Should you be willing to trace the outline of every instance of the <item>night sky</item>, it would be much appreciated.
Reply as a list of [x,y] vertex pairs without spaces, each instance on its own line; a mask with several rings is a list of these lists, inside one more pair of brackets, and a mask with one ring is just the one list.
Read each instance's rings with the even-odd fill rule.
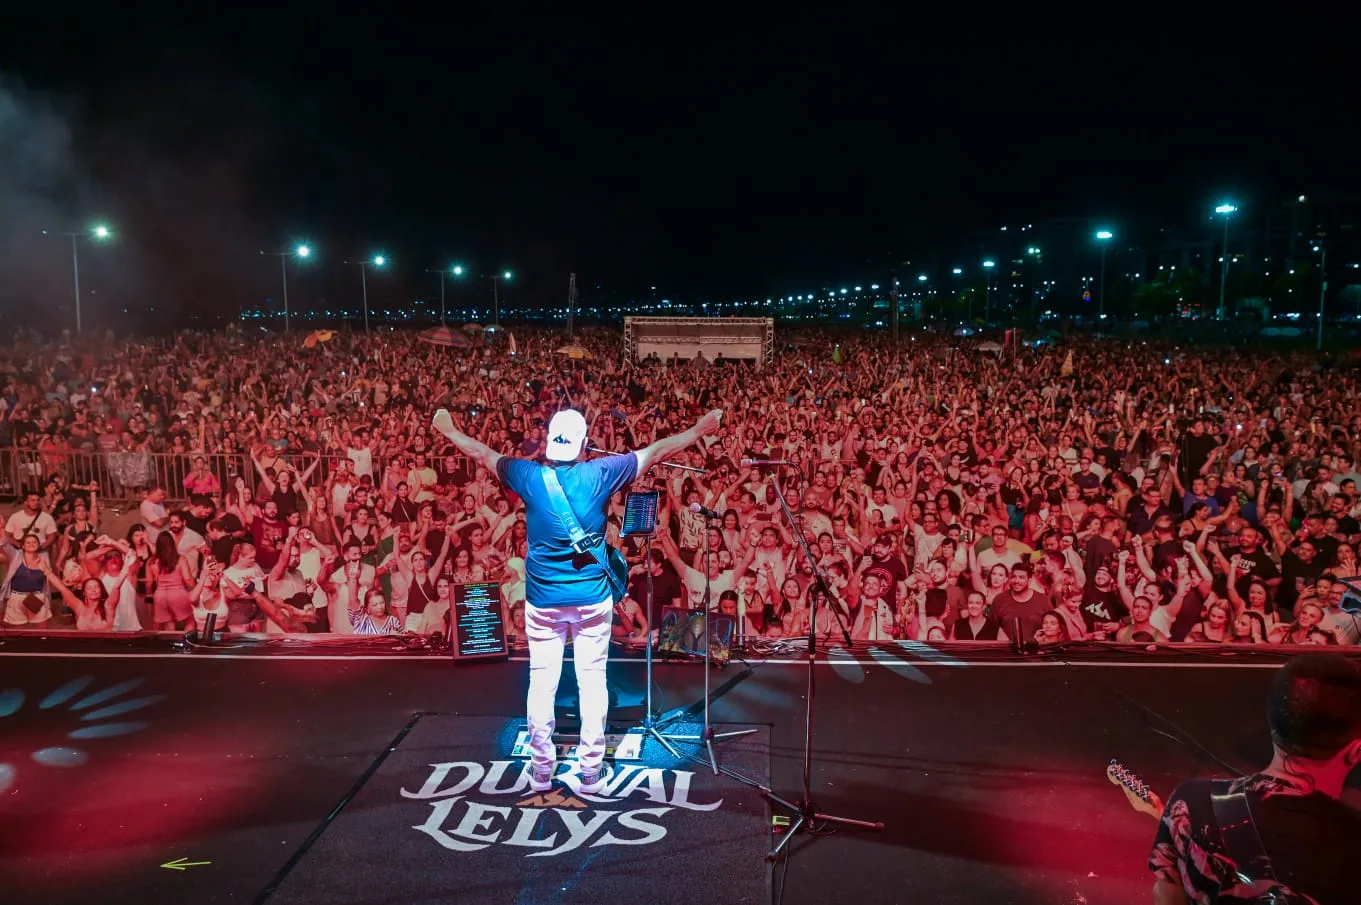
[[[340,262],[386,251],[396,268],[371,284],[371,300],[394,305],[439,285],[424,269],[460,260],[479,273],[513,269],[517,299],[561,302],[570,270],[588,287],[632,295],[654,286],[679,297],[762,295],[884,275],[895,261],[927,258],[1016,219],[1101,216],[1137,228],[1183,224],[1223,191],[1268,204],[1299,191],[1356,197],[1361,187],[1354,27],[1318,18],[1235,36],[1177,21],[1127,33],[1133,9],[1099,22],[1017,25],[923,21],[921,12],[755,17],[732,8],[634,8],[620,19],[534,13],[523,4],[505,3],[404,17],[373,5],[357,16],[324,9],[219,12],[141,19],[116,6],[71,15],[10,14],[0,37],[0,299],[8,310],[70,302],[70,246],[39,231],[73,229],[102,216],[118,229],[118,242],[82,251],[82,277],[101,304],[231,313],[276,291],[278,262],[258,255],[306,238],[318,249],[315,263],[290,273],[294,307],[357,300],[359,275]],[[458,291],[490,293],[484,280]]]

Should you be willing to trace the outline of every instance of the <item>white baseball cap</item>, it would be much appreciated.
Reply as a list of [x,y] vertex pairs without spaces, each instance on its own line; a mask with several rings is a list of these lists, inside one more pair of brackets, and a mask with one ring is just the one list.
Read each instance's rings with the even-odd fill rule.
[[553,461],[568,462],[575,460],[580,454],[587,434],[587,424],[582,414],[576,410],[566,409],[554,414],[548,425],[546,458]]

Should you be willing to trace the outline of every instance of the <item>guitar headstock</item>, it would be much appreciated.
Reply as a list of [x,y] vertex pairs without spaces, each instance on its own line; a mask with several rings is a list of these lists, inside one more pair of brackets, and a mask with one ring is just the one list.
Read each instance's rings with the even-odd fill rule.
[[1131,771],[1118,761],[1113,759],[1106,770],[1106,775],[1110,782],[1119,786],[1134,809],[1156,819],[1161,819],[1164,807],[1162,800],[1143,781],[1139,776]]

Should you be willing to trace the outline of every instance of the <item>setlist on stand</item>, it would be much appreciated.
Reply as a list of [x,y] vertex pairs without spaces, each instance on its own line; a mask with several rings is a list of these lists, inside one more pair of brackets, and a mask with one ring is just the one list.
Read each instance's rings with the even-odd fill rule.
[[454,590],[452,626],[454,659],[458,661],[506,658],[509,652],[501,604],[499,584],[491,581],[456,585]]

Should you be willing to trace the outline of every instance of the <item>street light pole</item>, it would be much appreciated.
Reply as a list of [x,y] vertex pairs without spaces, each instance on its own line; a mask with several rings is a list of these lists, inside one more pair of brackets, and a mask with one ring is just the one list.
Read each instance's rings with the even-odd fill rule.
[[1098,287],[1098,320],[1104,319],[1104,294],[1106,263],[1106,251],[1109,240],[1113,238],[1113,231],[1104,229],[1096,231],[1095,238],[1100,242],[1101,248],[1100,279]]
[[361,281],[363,304],[363,311],[364,327],[366,335],[369,333],[369,314],[367,298],[366,279],[366,270],[367,262],[360,262],[361,270]]
[[1101,249],[1100,280],[1098,290],[1098,319],[1104,318],[1104,291],[1105,279],[1106,257],[1106,246],[1103,242]]
[[1229,261],[1227,254],[1227,246],[1229,226],[1229,220],[1226,215],[1224,223],[1224,234],[1221,259],[1221,281],[1218,310],[1218,319],[1224,319],[1226,312],[1225,300],[1227,273]]
[[1317,350],[1322,351],[1324,328],[1325,302],[1327,289],[1326,266],[1326,245],[1320,245],[1319,249],[1321,253],[1320,272],[1320,279],[1321,283],[1319,305],[1317,333]]
[[71,233],[75,298],[75,306],[77,333],[82,332],[82,322],[81,299],[79,280],[78,243],[79,233]]
[[429,269],[425,272],[431,272],[438,273],[440,277],[441,298],[441,324],[445,324],[447,319],[445,284],[446,273],[450,273],[456,277],[461,277],[465,271],[462,265],[456,264],[451,267],[446,269],[433,270]]
[[70,237],[72,246],[73,276],[75,303],[76,327],[78,333],[82,332],[83,325],[79,270],[78,244],[81,237],[86,235],[95,240],[108,240],[111,236],[111,231],[106,225],[98,224],[85,231],[64,231],[51,233],[47,230],[41,231],[45,235],[62,235]]
[[366,273],[367,267],[371,265],[381,269],[387,263],[384,255],[376,255],[371,258],[356,262],[346,261],[345,264],[357,264],[361,269],[361,286],[362,292],[364,325],[365,333],[369,334],[369,308],[367,298],[367,286]]
[[996,263],[991,260],[985,260],[982,265],[985,273],[985,328],[990,322],[990,303],[991,281],[991,273]]
[[287,282],[287,260],[291,257],[307,258],[310,254],[310,246],[303,244],[290,251],[274,252],[267,252],[261,251],[261,255],[279,257],[281,262],[283,298],[283,309],[286,333],[290,328],[290,311]]
[[888,293],[892,306],[892,323],[893,341],[896,347],[899,340],[899,297],[898,280],[895,278],[893,287]]
[[1229,262],[1227,251],[1227,247],[1230,217],[1238,208],[1234,205],[1226,203],[1218,205],[1215,209],[1215,213],[1222,215],[1224,219],[1224,233],[1221,260],[1221,280],[1217,318],[1221,320],[1225,318],[1226,314],[1225,302],[1227,273]]
[[286,265],[287,259],[287,255],[280,255],[282,275],[283,298],[285,327],[285,334],[290,330],[290,315],[287,285],[287,270]]
[[511,272],[507,270],[500,274],[492,274],[494,303],[494,314],[493,323],[495,327],[499,328],[499,298],[498,287],[500,279],[510,280],[512,276]]

